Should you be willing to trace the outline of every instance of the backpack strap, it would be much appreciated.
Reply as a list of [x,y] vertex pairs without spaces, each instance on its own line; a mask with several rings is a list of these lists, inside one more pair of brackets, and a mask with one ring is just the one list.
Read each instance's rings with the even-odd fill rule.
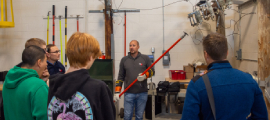
[[214,117],[214,120],[216,120],[216,116],[215,105],[213,93],[210,81],[207,75],[207,74],[203,75],[202,77],[205,84],[206,89],[209,101],[211,107],[212,113]]

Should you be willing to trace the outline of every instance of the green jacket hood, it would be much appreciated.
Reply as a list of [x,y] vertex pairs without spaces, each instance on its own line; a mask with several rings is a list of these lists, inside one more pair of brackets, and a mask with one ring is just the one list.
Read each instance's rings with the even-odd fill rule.
[[15,66],[15,67],[9,70],[7,74],[4,82],[5,86],[5,87],[10,89],[15,88],[23,81],[29,78],[34,77],[39,78],[39,77],[36,71],[32,69],[28,69],[22,68]]

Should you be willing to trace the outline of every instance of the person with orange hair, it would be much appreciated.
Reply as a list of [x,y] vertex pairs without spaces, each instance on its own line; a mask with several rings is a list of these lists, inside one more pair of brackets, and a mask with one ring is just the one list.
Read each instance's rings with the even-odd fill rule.
[[67,44],[67,57],[70,63],[70,67],[65,74],[56,74],[51,76],[49,83],[48,110],[48,119],[52,120],[61,119],[72,119],[103,120],[115,120],[115,107],[113,101],[113,97],[111,91],[103,81],[91,78],[88,72],[93,63],[101,54],[100,47],[98,41],[92,36],[86,33],[75,32],[70,38]]

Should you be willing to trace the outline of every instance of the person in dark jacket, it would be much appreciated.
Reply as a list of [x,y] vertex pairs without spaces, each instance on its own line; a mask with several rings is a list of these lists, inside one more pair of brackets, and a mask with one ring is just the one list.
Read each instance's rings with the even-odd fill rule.
[[72,35],[69,40],[67,44],[67,58],[69,59],[70,67],[65,74],[56,74],[51,76],[49,83],[48,110],[48,120],[68,119],[69,120],[115,120],[116,115],[115,111],[115,107],[113,101],[113,97],[111,91],[103,81],[91,78],[88,72],[93,63],[101,54],[100,47],[98,41],[92,36],[88,34],[84,33],[77,32]]
[[49,74],[51,75],[55,74],[60,73],[64,74],[65,72],[65,68],[62,64],[62,63],[58,61],[60,58],[60,50],[57,48],[58,47],[52,44],[48,44],[50,45],[47,45],[47,55],[48,59],[47,61]]
[[147,74],[141,75],[141,73],[142,73],[152,64],[150,58],[146,55],[141,54],[138,50],[139,48],[139,42],[136,40],[132,40],[130,43],[130,48],[129,46],[130,51],[127,56],[126,56],[121,59],[119,71],[118,79],[116,82],[114,100],[117,101],[119,100],[119,95],[121,91],[123,82],[125,83],[124,85],[125,89],[137,78],[138,80],[130,89],[125,92],[124,97],[124,120],[131,120],[133,115],[133,110],[135,107],[136,120],[141,120],[143,119],[143,115],[145,108],[147,100],[148,95],[147,90],[148,92],[147,85],[147,81],[146,79],[153,76],[155,72],[153,68],[152,68],[145,73]]
[[[209,79],[213,93],[215,106],[216,118],[218,120],[268,120],[268,116],[265,102],[263,97],[263,93],[256,82],[251,75],[236,69],[233,69],[229,62],[227,61],[228,49],[227,40],[224,36],[217,33],[213,33],[206,36],[203,40],[204,57],[208,65],[208,72],[206,73]],[[187,89],[186,96],[184,104],[183,112],[181,120],[214,120],[214,118],[210,105],[206,89],[205,84],[201,76],[195,76],[190,82]]]

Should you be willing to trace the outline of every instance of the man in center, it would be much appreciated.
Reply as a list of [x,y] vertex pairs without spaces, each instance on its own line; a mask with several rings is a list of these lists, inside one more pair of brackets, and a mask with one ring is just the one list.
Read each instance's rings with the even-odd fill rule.
[[136,120],[141,120],[143,119],[143,115],[145,108],[148,94],[147,93],[147,81],[146,79],[153,76],[155,72],[153,68],[152,68],[143,75],[141,77],[141,73],[142,73],[152,64],[150,58],[146,55],[141,54],[138,50],[139,48],[139,42],[136,40],[132,40],[129,45],[129,49],[130,51],[127,56],[126,56],[122,58],[120,63],[118,79],[116,82],[114,101],[118,101],[119,99],[119,95],[121,91],[123,82],[125,83],[124,86],[125,90],[137,77],[138,81],[124,94],[124,120],[131,120],[133,115],[133,110],[135,106],[135,110]]

